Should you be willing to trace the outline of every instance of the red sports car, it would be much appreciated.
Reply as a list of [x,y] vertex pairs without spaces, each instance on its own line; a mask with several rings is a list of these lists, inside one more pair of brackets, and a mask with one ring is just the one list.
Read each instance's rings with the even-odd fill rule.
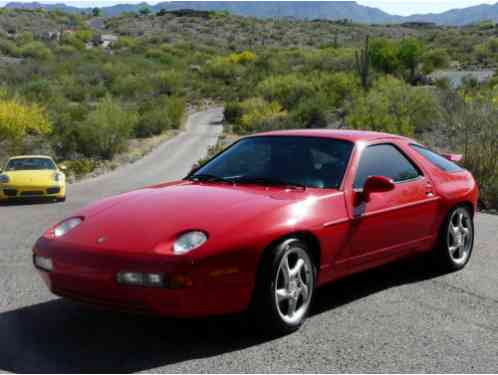
[[478,186],[470,173],[451,161],[455,156],[438,154],[408,138],[375,132],[339,130],[297,130],[265,133],[243,138],[180,181],[148,187],[104,200],[85,208],[48,230],[34,246],[34,264],[53,293],[71,299],[105,307],[185,317],[230,313],[248,310],[254,314],[256,321],[278,332],[290,332],[300,327],[308,314],[316,287],[345,276],[418,253],[431,252],[443,268],[450,271],[462,269],[471,257],[474,240],[473,220],[478,197]]

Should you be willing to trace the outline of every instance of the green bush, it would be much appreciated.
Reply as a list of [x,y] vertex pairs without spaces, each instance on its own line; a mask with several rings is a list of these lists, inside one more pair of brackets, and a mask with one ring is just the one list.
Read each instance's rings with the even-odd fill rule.
[[369,55],[373,66],[380,71],[386,74],[393,74],[397,72],[400,66],[400,60],[399,56],[400,54],[399,43],[389,39],[383,38],[378,38],[371,40],[369,48]]
[[20,50],[20,54],[24,57],[32,58],[41,60],[45,60],[52,59],[53,55],[50,49],[45,46],[42,42],[38,42],[34,41],[36,42],[31,42],[23,46]]
[[82,151],[86,156],[110,160],[118,153],[126,150],[126,142],[131,135],[136,124],[138,117],[135,112],[125,110],[119,103],[108,96],[98,103],[96,109],[88,115],[87,119],[82,123],[79,129],[79,136],[82,143],[81,145]]
[[79,160],[67,160],[62,163],[66,168],[65,174],[69,176],[81,177],[89,174],[95,170],[98,165],[97,161],[90,159],[83,159]]
[[268,102],[261,98],[250,98],[240,103],[240,108],[242,115],[239,120],[239,121],[234,124],[234,132],[241,134],[245,134],[262,130],[269,130],[281,127],[283,127],[288,117],[288,112],[277,102]]
[[323,95],[316,95],[311,97],[310,97],[303,100],[289,113],[290,123],[293,127],[300,128],[323,128],[328,126],[328,110],[329,110],[327,98]]
[[393,77],[386,77],[378,80],[367,94],[361,95],[354,99],[348,107],[348,114],[346,118],[347,125],[357,129],[365,129],[412,136],[417,132],[430,129],[437,123],[438,115],[438,109],[436,100],[433,94],[425,88],[413,87]]
[[272,76],[259,83],[256,89],[256,91],[268,101],[271,102],[275,101],[282,104],[285,108],[289,109],[296,105],[300,100],[309,96],[315,92],[315,88],[311,82],[304,77],[296,74],[288,74],[290,75]]
[[139,111],[140,116],[137,124],[135,128],[135,135],[138,137],[147,137],[160,134],[167,129],[179,129],[185,110],[185,103],[183,99],[179,98],[163,96],[153,103],[148,103],[142,107]]

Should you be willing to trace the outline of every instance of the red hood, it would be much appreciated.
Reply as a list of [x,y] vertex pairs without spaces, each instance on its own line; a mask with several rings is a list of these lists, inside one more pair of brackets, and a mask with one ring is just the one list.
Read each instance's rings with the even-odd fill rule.
[[[189,182],[176,183],[146,188],[101,201],[78,212],[75,216],[85,216],[85,221],[61,240],[65,243],[91,247],[98,246],[108,250],[124,252],[165,252],[180,233],[196,229],[206,231],[211,238],[227,233],[242,223],[260,216],[265,213],[304,199],[310,195],[309,191],[249,186],[235,186],[220,184],[204,184]],[[107,238],[101,245],[97,245],[97,239],[103,237]]]

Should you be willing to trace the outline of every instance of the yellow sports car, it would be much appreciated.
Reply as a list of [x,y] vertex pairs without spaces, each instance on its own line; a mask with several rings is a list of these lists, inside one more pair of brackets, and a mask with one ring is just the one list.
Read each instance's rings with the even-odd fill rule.
[[10,158],[7,162],[4,170],[0,169],[0,200],[24,198],[44,197],[53,198],[59,201],[65,201],[66,197],[66,179],[64,174],[55,163],[52,158],[45,156],[19,156]]

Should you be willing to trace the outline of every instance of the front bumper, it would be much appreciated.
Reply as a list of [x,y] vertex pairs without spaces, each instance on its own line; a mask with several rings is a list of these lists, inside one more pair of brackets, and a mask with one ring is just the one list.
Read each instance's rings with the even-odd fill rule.
[[0,200],[12,199],[31,198],[61,198],[65,197],[65,184],[54,184],[47,186],[21,186],[2,184],[4,185],[0,185]]
[[[179,256],[177,260],[164,260],[156,256],[130,255],[104,253],[98,254],[87,249],[50,249],[46,246],[49,240],[40,240],[34,250],[34,254],[52,259],[53,271],[48,271],[37,268],[48,288],[55,294],[79,302],[102,308],[177,317],[195,317],[226,314],[242,311],[248,307],[253,287],[241,273],[226,273],[214,272],[212,266],[206,266],[201,263],[183,262]],[[175,289],[152,287],[121,285],[117,281],[117,274],[123,270],[139,272],[161,273],[169,277],[175,275],[185,275],[192,281],[191,285]]]

